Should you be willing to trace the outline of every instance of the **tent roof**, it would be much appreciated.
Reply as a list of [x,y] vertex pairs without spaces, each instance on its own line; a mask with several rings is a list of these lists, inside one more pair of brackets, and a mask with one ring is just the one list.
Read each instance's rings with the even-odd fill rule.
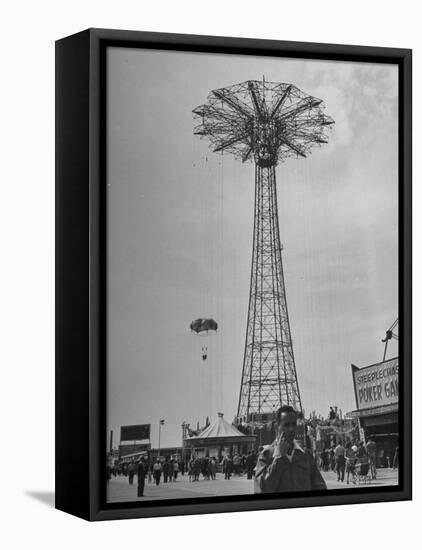
[[222,413],[218,413],[218,417],[216,421],[212,424],[211,424],[196,436],[189,438],[190,440],[195,439],[220,438],[223,437],[246,437],[240,431],[231,424],[224,419]]

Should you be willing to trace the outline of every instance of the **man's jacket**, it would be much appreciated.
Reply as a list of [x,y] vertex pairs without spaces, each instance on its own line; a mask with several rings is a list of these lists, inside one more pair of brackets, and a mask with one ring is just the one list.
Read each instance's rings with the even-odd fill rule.
[[315,460],[309,452],[305,451],[304,452],[296,442],[291,461],[286,455],[282,456],[278,455],[276,444],[271,445],[262,451],[259,456],[255,471],[255,493],[272,493],[302,491],[323,490],[327,489],[326,484],[316,465]]
[[140,461],[137,466],[137,469],[138,481],[144,479],[145,479],[146,473],[146,465],[141,461]]

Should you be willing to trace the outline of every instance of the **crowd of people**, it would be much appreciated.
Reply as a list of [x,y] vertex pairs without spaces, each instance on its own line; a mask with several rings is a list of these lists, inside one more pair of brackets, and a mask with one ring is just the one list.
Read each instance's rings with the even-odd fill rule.
[[138,490],[138,497],[143,496],[145,480],[150,484],[160,485],[161,480],[165,483],[172,483],[177,481],[179,473],[183,476],[186,470],[184,461],[174,458],[167,457],[163,459],[158,458],[154,460],[148,460],[144,455],[137,459],[133,459],[129,462],[116,462],[114,466],[107,465],[107,482],[113,477],[122,476],[127,477],[130,485],[134,484],[135,475],[137,476]]
[[197,457],[192,457],[188,462],[188,471],[189,481],[194,482],[200,480],[200,475],[202,475],[204,479],[209,480],[215,480],[216,476],[218,463],[216,457],[205,457],[201,458]]
[[[142,455],[138,460],[133,459],[129,462],[116,462],[114,466],[107,465],[107,480],[119,476],[126,476],[129,484],[133,486],[136,474],[138,478],[138,496],[143,496],[143,490],[146,479],[148,483],[158,486],[162,483],[173,483],[177,481],[179,475],[184,476],[186,472],[190,482],[205,480],[216,480],[217,471],[222,471],[225,480],[230,480],[232,476],[242,476],[246,474],[247,479],[252,479],[257,459],[256,455],[251,452],[246,455],[241,455],[237,453],[224,455],[220,462],[216,456],[201,457],[193,455],[186,461],[172,457],[149,459]],[[139,489],[140,484],[143,488]]]
[[137,468],[140,461],[143,460],[144,464],[145,473],[150,483],[154,480],[158,480],[157,486],[158,485],[162,475],[164,483],[176,481],[180,472],[184,476],[186,468],[184,461],[173,458],[167,457],[163,459],[147,460],[144,456],[137,459],[133,459],[129,462],[116,462],[114,466],[108,466],[107,469],[108,478],[120,476],[127,476],[129,484],[133,484],[134,477],[137,472]]
[[253,471],[256,464],[256,455],[251,452],[246,455],[241,455],[238,453],[224,455],[220,463],[216,457],[192,457],[188,462],[189,481],[199,481],[201,474],[205,480],[215,480],[217,470],[221,470],[224,475],[224,480],[230,480],[232,476],[242,476],[246,474],[248,479],[252,479],[253,475]]
[[[183,476],[187,473],[191,482],[202,480],[215,480],[218,471],[222,471],[225,480],[229,480],[234,476],[241,476],[246,475],[248,479],[252,479],[257,461],[257,454],[250,452],[246,455],[237,453],[224,455],[221,460],[214,456],[199,457],[193,455],[190,459],[184,460],[170,457],[153,459],[148,460],[143,457],[143,467],[148,483],[154,483],[158,486],[161,482],[166,483],[176,482],[179,475]],[[314,458],[318,469],[324,472],[336,471],[338,483],[346,480],[347,485],[351,480],[355,484],[357,476],[360,472],[365,472],[367,467],[372,479],[376,479],[377,471],[377,448],[374,439],[369,439],[365,445],[362,441],[339,442],[314,453]],[[134,484],[134,478],[138,473],[139,460],[134,459],[129,462],[118,462],[113,466],[107,466],[107,479],[118,476],[126,476],[130,485]],[[396,447],[392,463],[393,470],[398,468],[398,447]]]
[[[255,479],[255,492],[279,492],[299,490],[316,490],[327,489],[326,482],[320,472],[335,472],[339,483],[356,483],[364,479],[377,479],[377,464],[383,466],[373,436],[365,442],[359,440],[360,435],[355,426],[345,426],[343,420],[335,408],[331,408],[327,420],[314,415],[307,422],[291,406],[281,406],[270,428],[277,435],[271,444],[261,444],[257,453],[251,451],[246,454],[225,452],[222,457],[193,455],[184,459],[177,456],[162,457],[142,456],[137,460],[133,459],[128,463],[116,461],[115,466],[107,466],[107,481],[113,476],[127,476],[129,485],[133,485],[137,474],[138,496],[143,496],[145,480],[159,487],[160,483],[175,483],[179,475],[184,476],[186,472],[190,482],[197,482],[201,480],[212,481],[216,480],[217,472],[223,472],[225,480],[229,480],[234,476],[246,476],[248,480]],[[321,437],[317,439],[312,431],[321,430],[322,426],[327,428],[324,441]],[[396,446],[392,464],[394,469],[398,468],[399,450]],[[390,468],[390,458],[387,456],[387,463]],[[302,438],[297,440],[298,432]],[[321,448],[322,442],[322,450],[310,450]]]
[[[336,445],[324,449],[320,452],[315,452],[315,459],[320,470],[325,472],[332,471],[336,472],[338,482],[344,482],[345,478],[348,485],[350,481],[355,484],[359,476],[368,477],[375,480],[377,476],[377,447],[374,438],[369,438],[366,444],[362,441],[347,441],[346,443],[340,442]],[[393,469],[398,468],[398,448],[397,446],[393,460]]]

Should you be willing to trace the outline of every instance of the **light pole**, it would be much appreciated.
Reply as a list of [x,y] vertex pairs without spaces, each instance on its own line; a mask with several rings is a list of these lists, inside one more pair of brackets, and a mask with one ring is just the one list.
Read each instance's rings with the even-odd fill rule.
[[161,431],[161,426],[163,426],[165,422],[164,419],[161,419],[159,422],[159,429],[158,446],[158,458],[157,456],[158,460],[160,456],[160,449]]
[[181,426],[182,430],[182,458],[183,464],[185,461],[185,446],[184,441],[185,443],[186,426],[186,422],[184,420]]

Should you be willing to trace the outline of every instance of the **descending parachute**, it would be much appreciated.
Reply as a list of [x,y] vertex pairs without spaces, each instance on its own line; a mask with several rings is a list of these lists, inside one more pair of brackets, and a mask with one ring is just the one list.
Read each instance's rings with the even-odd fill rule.
[[[217,331],[218,325],[216,321],[212,319],[199,318],[191,322],[190,327],[191,331],[195,332],[196,334],[200,334],[205,332],[206,335],[208,335],[208,331]],[[202,346],[202,359],[203,361],[207,360],[208,354],[208,350],[207,346]]]
[[218,326],[217,322],[213,319],[208,319],[200,318],[191,322],[190,327],[191,331],[195,332],[198,334],[205,331],[207,332],[210,330],[217,331]]

